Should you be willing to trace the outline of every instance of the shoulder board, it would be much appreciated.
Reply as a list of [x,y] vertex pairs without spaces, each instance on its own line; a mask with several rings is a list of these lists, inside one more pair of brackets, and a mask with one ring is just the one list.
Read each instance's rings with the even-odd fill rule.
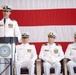
[[56,44],[56,46],[62,46],[60,44]]
[[13,20],[11,21],[15,21],[17,20]]
[[74,44],[72,43],[74,42],[70,43],[70,44]]
[[30,44],[29,42],[29,45],[33,45],[35,44]]
[[46,46],[48,44],[44,44],[41,46]]
[[16,45],[16,47],[19,47],[21,45]]
[[67,45],[72,45],[73,43],[73,42],[69,44]]

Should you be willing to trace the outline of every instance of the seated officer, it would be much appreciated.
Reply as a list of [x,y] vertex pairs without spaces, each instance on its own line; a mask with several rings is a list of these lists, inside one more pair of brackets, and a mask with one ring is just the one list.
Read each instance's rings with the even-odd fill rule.
[[55,33],[54,32],[50,32],[48,35],[48,43],[42,46],[41,49],[39,56],[39,58],[43,60],[44,62],[43,61],[44,73],[46,75],[50,75],[50,68],[52,68],[52,66],[55,70],[55,75],[60,75],[61,70],[61,66],[60,61],[64,58],[64,54],[62,50],[62,47],[59,45],[55,43],[54,42],[54,41],[56,37]]
[[17,75],[20,75],[20,69],[26,67],[29,71],[29,75],[34,75],[34,68],[35,64],[34,66],[35,61],[37,58],[36,49],[34,45],[28,43],[29,39],[29,34],[28,33],[24,33],[22,36],[22,44],[21,45],[17,45],[16,48],[16,53],[15,60],[16,64],[15,65],[16,67],[16,71]]
[[74,34],[74,42],[68,45],[68,46],[65,53],[65,58],[71,59],[70,60],[67,64],[68,72],[69,70],[70,75],[74,75],[74,69],[72,68],[76,67],[76,31]]

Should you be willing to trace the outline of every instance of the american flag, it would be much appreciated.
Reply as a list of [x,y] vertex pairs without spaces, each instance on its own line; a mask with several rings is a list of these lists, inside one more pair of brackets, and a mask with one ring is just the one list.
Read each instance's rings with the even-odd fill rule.
[[57,37],[55,41],[56,42],[59,44],[61,44],[64,51],[65,52],[67,45],[71,42],[73,42],[73,35],[75,31],[76,33],[76,0],[5,0],[7,1],[3,0],[0,0],[0,20],[2,17],[2,13],[1,6],[4,5],[11,5],[13,9],[12,13],[10,17],[13,19],[17,20],[18,23],[20,28],[21,33],[28,32],[30,33],[30,38],[29,42],[35,44],[37,49],[38,55],[40,50],[42,44],[47,42],[47,36],[50,31],[54,31],[55,32]]

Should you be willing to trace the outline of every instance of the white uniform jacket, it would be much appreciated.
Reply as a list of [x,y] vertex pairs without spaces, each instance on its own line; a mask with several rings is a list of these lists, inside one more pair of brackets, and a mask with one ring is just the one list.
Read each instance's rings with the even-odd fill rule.
[[73,44],[69,44],[66,50],[65,54],[65,58],[67,58],[73,60],[75,63],[76,61],[76,43],[71,43]]
[[17,21],[13,20],[9,19],[11,18],[6,19],[6,22],[4,26],[4,17],[0,22],[0,37],[18,37],[19,42],[21,39],[21,35],[18,25]]
[[64,54],[62,50],[62,47],[61,46],[54,43],[51,45],[49,43],[47,44],[42,46],[41,49],[39,56],[39,58],[47,62],[54,63],[58,61],[58,62],[64,58]]
[[22,43],[21,45],[17,45],[16,48],[16,54],[15,61],[18,62],[31,61],[35,62],[35,61],[37,58],[36,49],[34,45],[30,44],[29,43],[25,44]]

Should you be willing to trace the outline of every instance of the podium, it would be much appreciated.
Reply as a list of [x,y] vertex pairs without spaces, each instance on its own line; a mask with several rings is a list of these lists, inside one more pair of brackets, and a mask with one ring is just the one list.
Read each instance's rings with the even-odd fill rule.
[[[12,67],[13,67],[12,63],[13,57],[13,43],[17,43],[18,42],[18,38],[16,37],[0,37],[0,59],[2,59],[2,58],[8,62],[6,63],[4,62],[0,63],[0,65],[3,64],[8,64],[8,66],[4,68],[4,69],[0,74],[1,75],[10,67],[10,75],[13,75],[13,71]],[[10,60],[11,61],[8,61],[8,57]]]

